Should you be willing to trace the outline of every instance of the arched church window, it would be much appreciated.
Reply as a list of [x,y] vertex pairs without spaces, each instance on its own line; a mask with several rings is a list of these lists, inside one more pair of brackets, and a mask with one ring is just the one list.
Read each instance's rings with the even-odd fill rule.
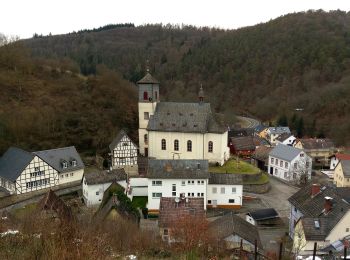
[[175,151],[179,151],[179,142],[176,138],[176,140],[174,140],[174,149]]
[[187,150],[188,152],[192,152],[192,142],[193,141],[189,140],[187,142]]
[[214,142],[210,141],[208,143],[208,152],[211,153],[213,152],[213,143]]
[[161,141],[161,148],[162,150],[166,150],[166,141],[167,140],[163,139]]

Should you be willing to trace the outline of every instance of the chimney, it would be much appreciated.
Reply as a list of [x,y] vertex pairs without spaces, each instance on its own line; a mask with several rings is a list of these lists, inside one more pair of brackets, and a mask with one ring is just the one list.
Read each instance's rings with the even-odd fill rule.
[[172,170],[172,165],[170,163],[166,163],[165,168],[166,172],[171,172]]
[[329,213],[331,211],[332,207],[332,198],[327,196],[326,198],[325,196],[324,209],[324,213],[325,215]]
[[312,198],[316,196],[320,191],[320,184],[312,184],[311,191],[311,196]]

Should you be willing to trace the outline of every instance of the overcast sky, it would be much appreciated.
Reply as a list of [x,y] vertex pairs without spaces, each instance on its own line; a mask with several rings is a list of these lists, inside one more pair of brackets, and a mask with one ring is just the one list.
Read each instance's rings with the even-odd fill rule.
[[350,11],[350,0],[209,0],[178,0],[174,1],[158,0],[87,0],[0,0],[0,32],[9,35],[17,35],[24,39],[30,37],[35,33],[46,35],[50,33],[59,34],[85,29],[89,29],[112,23],[133,23],[137,25],[148,23],[156,23],[189,24],[199,26],[207,26],[225,28],[238,28],[268,21],[284,14],[312,9],[339,10]]

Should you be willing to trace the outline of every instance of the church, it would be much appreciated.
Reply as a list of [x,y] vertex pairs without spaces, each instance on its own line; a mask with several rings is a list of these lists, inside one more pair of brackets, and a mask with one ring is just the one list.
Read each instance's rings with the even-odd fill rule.
[[204,93],[201,87],[198,97],[198,102],[194,103],[160,102],[159,89],[159,83],[148,71],[145,76],[137,82],[139,93],[138,109],[139,111],[139,144],[140,154],[149,157],[157,159],[187,159],[208,160],[210,163],[223,165],[225,161],[229,158],[228,135],[228,129],[211,110],[210,104],[204,102]]

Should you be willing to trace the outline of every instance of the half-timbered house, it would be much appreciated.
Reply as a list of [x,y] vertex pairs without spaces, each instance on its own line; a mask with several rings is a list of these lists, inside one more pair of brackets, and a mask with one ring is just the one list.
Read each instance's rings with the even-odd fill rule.
[[41,189],[53,187],[60,184],[81,180],[84,169],[84,165],[79,155],[74,147],[68,147],[57,149],[34,152],[28,152],[18,148],[10,147],[0,159],[0,186],[6,189],[11,194],[20,194]]
[[138,147],[128,136],[125,131],[121,130],[117,136],[112,142],[109,146],[111,153],[111,163],[112,169],[124,168],[125,172],[132,175],[137,173],[138,168],[137,163],[138,152],[137,151]]

